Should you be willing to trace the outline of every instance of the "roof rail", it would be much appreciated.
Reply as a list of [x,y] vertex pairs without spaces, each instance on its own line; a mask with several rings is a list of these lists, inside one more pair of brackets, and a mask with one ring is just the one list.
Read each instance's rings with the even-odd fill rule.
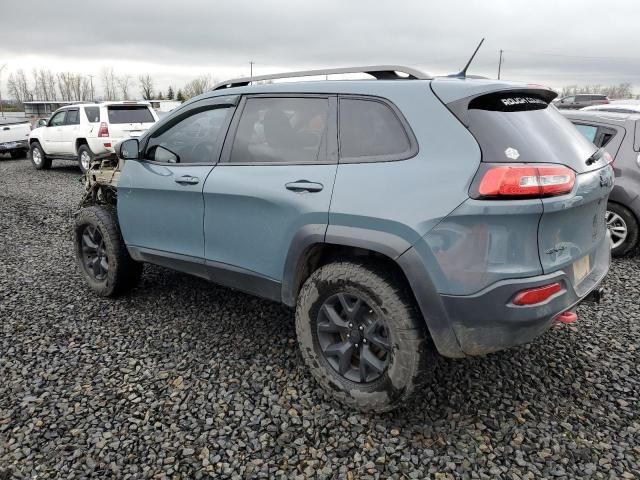
[[[376,66],[350,67],[289,72],[249,77],[243,77],[224,81],[217,84],[213,87],[213,90],[243,86],[246,86],[253,82],[278,79],[315,76],[356,73],[365,73],[370,75],[379,80],[395,79],[408,80],[427,80],[433,77],[413,68],[396,65],[378,65]],[[397,75],[404,72],[407,76]]]

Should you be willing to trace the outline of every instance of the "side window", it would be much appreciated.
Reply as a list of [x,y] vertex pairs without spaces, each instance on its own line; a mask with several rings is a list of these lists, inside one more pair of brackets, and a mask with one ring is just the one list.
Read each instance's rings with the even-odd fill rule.
[[360,99],[341,98],[339,102],[339,144],[341,161],[387,161],[405,159],[416,153],[416,149],[412,147],[411,140],[400,119],[389,105],[380,101]]
[[66,111],[61,111],[57,113],[50,119],[49,126],[60,126],[64,124]]
[[227,117],[234,109],[225,106],[224,108],[211,108],[193,113],[150,139],[145,151],[144,158],[160,162],[173,163],[212,163],[216,161],[213,157],[218,150],[224,137],[223,127],[226,123]]
[[572,96],[568,96],[570,97],[564,97],[566,98],[562,99],[562,103],[573,103],[576,99],[576,97]]
[[77,109],[72,109],[67,111],[67,114],[65,120],[65,125],[77,125],[80,123],[79,118],[79,110]]
[[267,98],[256,97],[247,99],[237,128],[230,155],[229,163],[297,163],[324,162],[326,155],[326,142],[329,113],[329,100],[325,98],[288,98],[276,97]]
[[87,118],[90,123],[99,123],[100,121],[100,108],[98,107],[84,107],[84,110]]

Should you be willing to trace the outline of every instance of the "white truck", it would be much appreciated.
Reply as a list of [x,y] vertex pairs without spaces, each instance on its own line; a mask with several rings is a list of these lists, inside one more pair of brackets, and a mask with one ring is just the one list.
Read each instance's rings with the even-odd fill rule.
[[27,119],[21,120],[0,118],[0,153],[10,153],[12,159],[16,159],[25,157],[29,147],[28,142],[28,138],[31,132],[31,124]]
[[94,155],[113,152],[115,143],[124,138],[131,137],[138,137],[158,120],[158,116],[148,102],[120,101],[65,106],[53,113],[46,125],[33,130],[29,137],[29,145],[33,166],[39,170],[50,168],[53,159],[68,159],[76,160],[81,170],[85,173],[89,168]]

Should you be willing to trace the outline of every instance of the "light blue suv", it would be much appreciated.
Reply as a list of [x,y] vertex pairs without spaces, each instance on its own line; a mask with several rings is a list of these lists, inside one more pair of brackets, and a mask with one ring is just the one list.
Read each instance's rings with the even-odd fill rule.
[[[296,328],[302,354],[315,378],[334,398],[362,410],[385,411],[403,402],[430,373],[434,351],[448,357],[477,356],[527,342],[547,330],[555,320],[574,321],[574,307],[595,289],[608,271],[610,256],[605,211],[614,176],[608,155],[597,149],[549,104],[556,94],[542,87],[483,79],[435,78],[398,65],[308,72],[227,81],[171,112],[139,139],[124,140],[117,148],[118,158],[99,158],[85,177],[87,192],[76,220],[76,250],[81,270],[96,293],[109,296],[124,292],[139,280],[143,261],[165,266],[282,303],[296,309]],[[366,72],[373,80],[290,82],[256,85],[251,82],[289,76]]]

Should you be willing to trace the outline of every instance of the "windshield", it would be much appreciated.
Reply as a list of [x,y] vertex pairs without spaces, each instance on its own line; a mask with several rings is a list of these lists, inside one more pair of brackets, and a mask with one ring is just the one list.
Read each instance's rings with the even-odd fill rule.
[[113,124],[136,123],[153,123],[155,120],[148,106],[121,106],[110,106],[107,108],[108,112],[109,123]]

